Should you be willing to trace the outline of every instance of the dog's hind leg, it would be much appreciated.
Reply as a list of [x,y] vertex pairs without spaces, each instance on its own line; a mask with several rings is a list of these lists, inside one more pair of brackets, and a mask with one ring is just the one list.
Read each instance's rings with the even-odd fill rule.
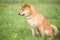
[[44,34],[44,30],[43,26],[38,26],[38,29],[42,37],[41,36],[41,40],[44,40],[45,36]]

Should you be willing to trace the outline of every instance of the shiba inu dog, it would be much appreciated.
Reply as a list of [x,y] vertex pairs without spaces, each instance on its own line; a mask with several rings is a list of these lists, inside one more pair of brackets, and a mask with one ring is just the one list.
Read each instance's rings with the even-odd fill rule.
[[37,12],[36,11],[32,5],[30,4],[22,4],[21,7],[21,9],[19,13],[18,14],[22,16],[26,16],[27,20],[30,25],[30,26],[32,33],[33,37],[34,36],[36,32],[36,34],[41,34],[42,37],[46,36],[44,35],[48,36],[52,36],[56,35],[58,31],[56,26],[53,25],[49,23],[47,19],[41,14],[40,14]]

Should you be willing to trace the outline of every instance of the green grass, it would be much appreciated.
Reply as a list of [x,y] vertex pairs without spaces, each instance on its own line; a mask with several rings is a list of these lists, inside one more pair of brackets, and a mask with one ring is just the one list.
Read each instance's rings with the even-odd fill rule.
[[[41,40],[41,37],[39,36],[35,36],[33,37],[30,30],[29,26],[25,17],[23,16],[19,16],[18,14],[20,6],[21,3],[22,5],[22,1],[19,5],[18,1],[17,3],[13,3],[13,0],[12,3],[8,1],[9,2],[2,0],[1,1],[3,2],[0,2],[0,40]],[[56,3],[47,3],[49,2],[45,3],[44,2],[40,3],[41,2],[36,3],[38,2],[34,3],[34,1],[33,1],[29,3],[33,4],[31,5],[35,5],[34,6],[36,10],[37,11],[42,14],[47,18],[50,23],[56,25],[59,31],[60,31],[60,4]],[[52,39],[55,40],[60,40],[60,32],[58,32],[58,34]],[[30,0],[26,1],[26,3],[30,2],[28,1]],[[12,0],[10,0],[10,1],[11,1]],[[20,0],[20,1],[21,1],[22,0]],[[58,0],[58,2],[59,2],[59,1]],[[6,2],[8,3],[5,3]]]

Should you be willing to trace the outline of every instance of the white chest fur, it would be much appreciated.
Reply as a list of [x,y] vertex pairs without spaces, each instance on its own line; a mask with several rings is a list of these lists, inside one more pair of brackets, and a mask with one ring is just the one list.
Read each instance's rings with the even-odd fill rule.
[[33,18],[34,19],[28,19],[28,23],[33,27],[36,26],[38,21],[37,20]]

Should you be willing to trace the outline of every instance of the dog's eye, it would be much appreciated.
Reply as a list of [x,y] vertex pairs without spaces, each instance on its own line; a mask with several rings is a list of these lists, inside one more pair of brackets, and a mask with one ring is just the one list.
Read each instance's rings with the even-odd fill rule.
[[24,8],[23,10],[25,10]]

